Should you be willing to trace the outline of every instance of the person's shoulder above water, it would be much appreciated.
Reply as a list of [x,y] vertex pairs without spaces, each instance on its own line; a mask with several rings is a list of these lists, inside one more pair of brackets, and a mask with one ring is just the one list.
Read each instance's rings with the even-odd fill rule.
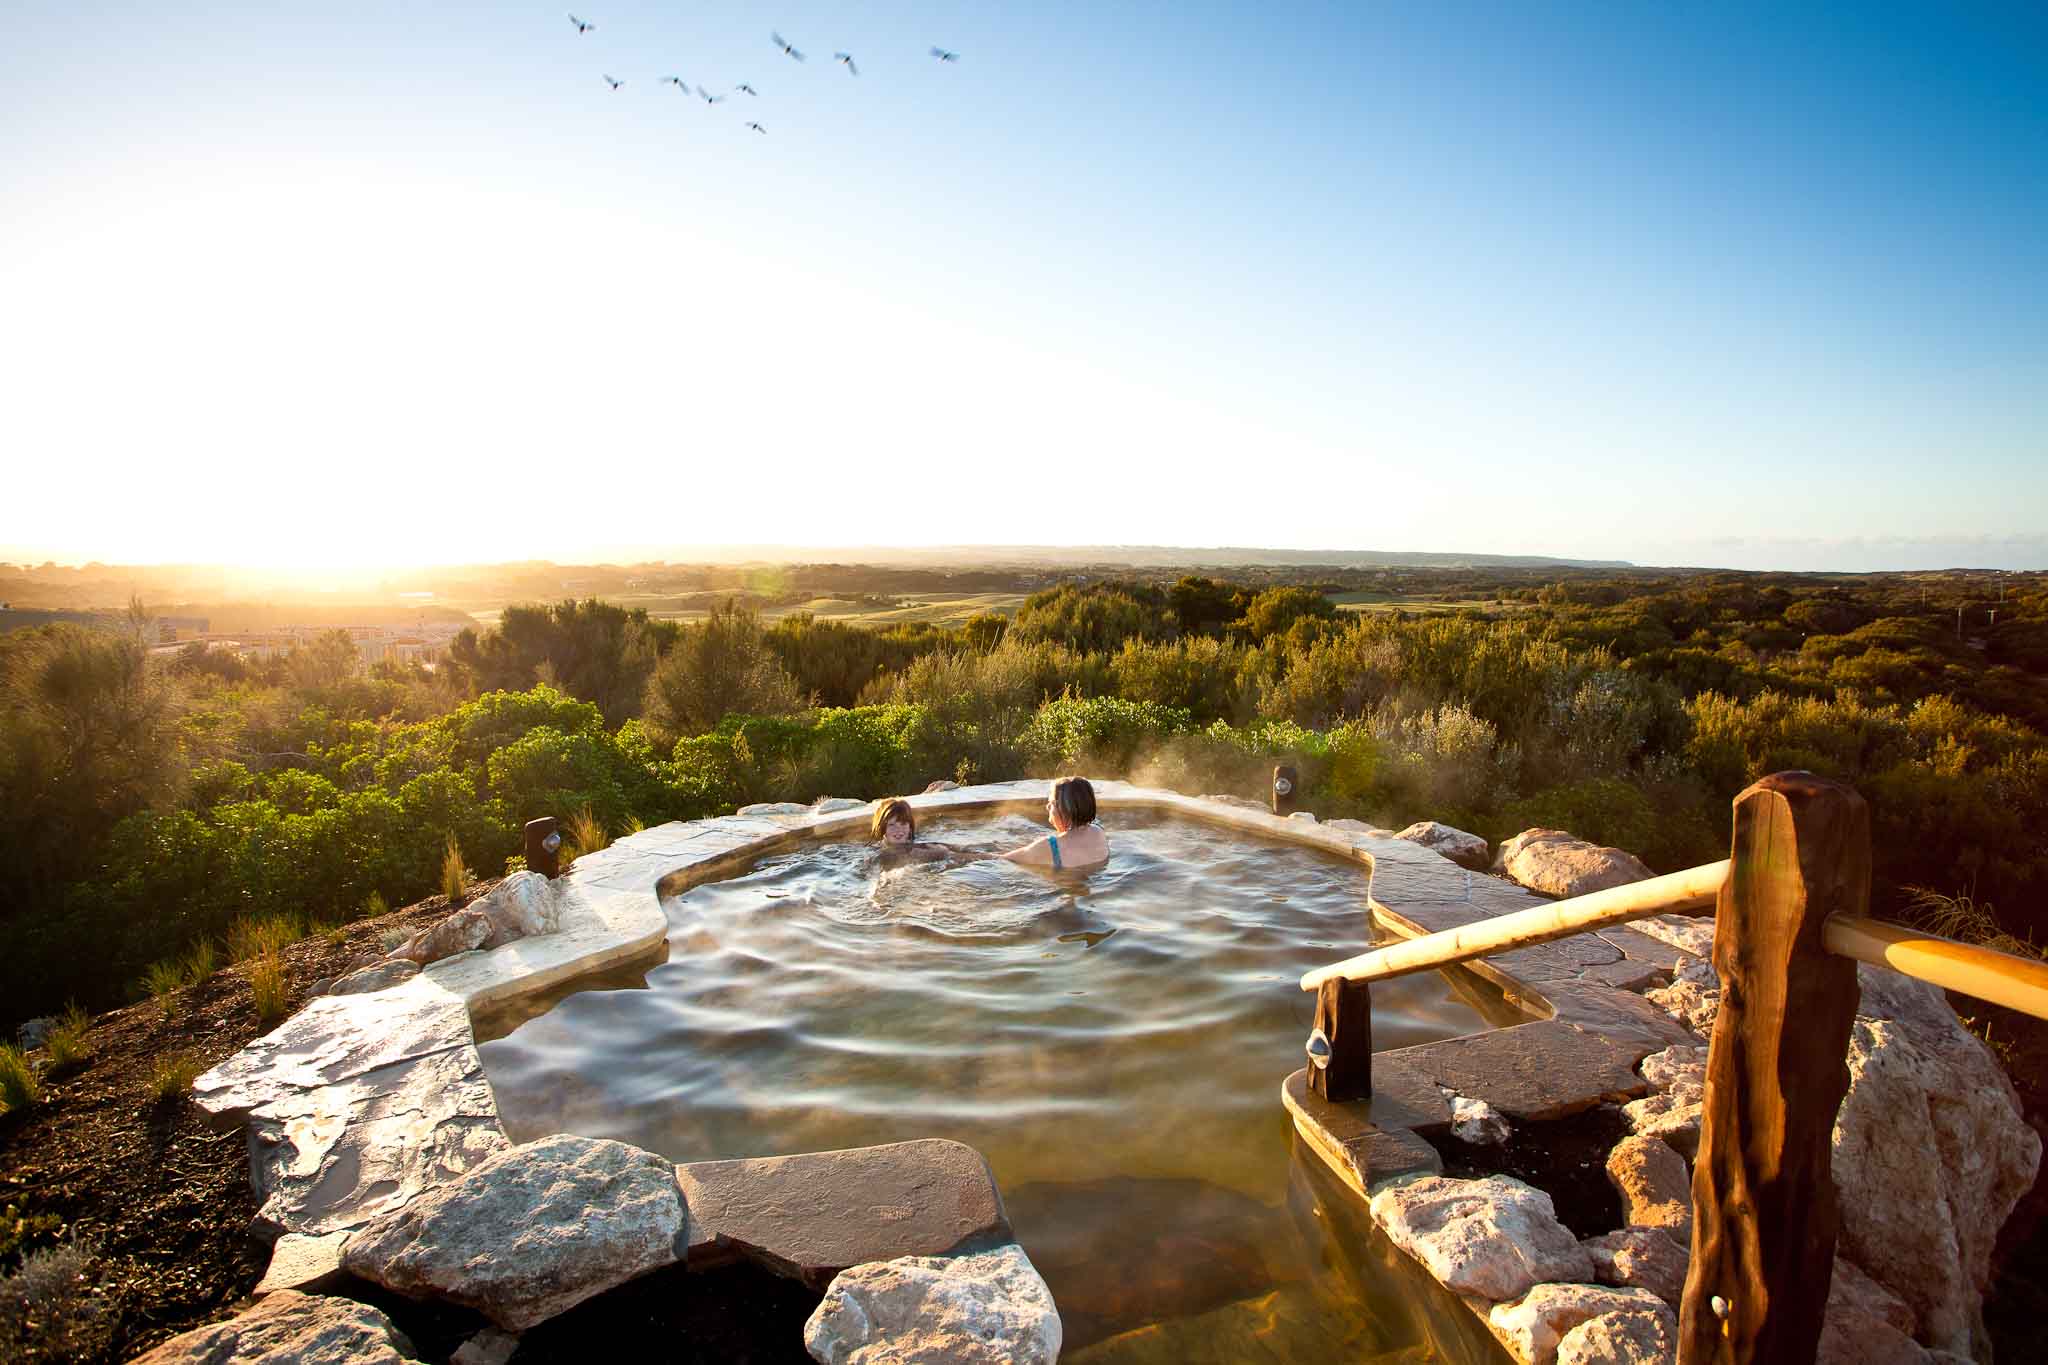
[[1066,869],[1095,866],[1107,860],[1109,853],[1106,835],[1095,822],[1096,802],[1092,787],[1085,778],[1064,778],[1054,784],[1048,797],[1047,817],[1055,832],[1000,856],[1026,866]]

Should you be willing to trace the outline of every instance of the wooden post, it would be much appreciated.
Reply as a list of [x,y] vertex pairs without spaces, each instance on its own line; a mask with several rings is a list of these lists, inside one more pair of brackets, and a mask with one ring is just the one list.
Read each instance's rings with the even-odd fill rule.
[[524,826],[524,850],[527,868],[551,879],[559,876],[559,850],[561,842],[556,817],[546,816],[526,822]]
[[1690,1273],[1682,1300],[1679,1355],[1682,1365],[1735,1362],[1763,1365],[1809,1365],[1816,1355],[1829,1289],[1840,1214],[1830,1168],[1832,1127],[1848,1083],[1846,1051],[1859,993],[1854,963],[1824,948],[1824,922],[1834,911],[1863,914],[1869,898],[1869,812],[1861,797],[1845,785],[1799,771],[1765,777],[1735,798],[1731,870],[1719,895],[1713,960],[1722,982],[1721,1004],[1709,1051],[1701,1137],[1693,1174],[1694,1224]]
[[1309,1089],[1331,1102],[1369,1098],[1372,1092],[1371,1079],[1372,1054],[1370,989],[1367,983],[1332,979],[1319,987],[1313,1026],[1327,1043],[1328,1053],[1319,1061],[1313,1057],[1308,1072]]

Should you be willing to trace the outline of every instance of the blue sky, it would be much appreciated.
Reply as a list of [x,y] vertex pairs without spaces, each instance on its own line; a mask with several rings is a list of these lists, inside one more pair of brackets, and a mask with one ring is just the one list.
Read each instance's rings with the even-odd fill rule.
[[[594,4],[587,35],[541,5],[81,4],[19,7],[0,50],[0,369],[21,386],[0,417],[17,492],[0,524],[0,557],[356,564],[466,558],[683,556],[693,543],[1170,543],[1537,553],[1750,567],[2048,566],[2048,12],[2038,6],[1294,5]],[[671,73],[728,96],[713,106],[659,82]],[[772,28],[808,53],[798,65],[770,46]]]

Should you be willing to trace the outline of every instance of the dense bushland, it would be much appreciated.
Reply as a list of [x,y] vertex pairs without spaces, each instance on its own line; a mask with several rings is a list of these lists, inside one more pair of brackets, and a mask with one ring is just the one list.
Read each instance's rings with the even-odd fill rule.
[[1729,797],[1760,773],[1800,766],[1853,781],[1873,805],[1880,912],[1907,913],[1920,887],[1992,908],[2006,933],[2041,938],[2048,886],[2048,592],[2038,576],[2000,585],[1993,628],[1976,586],[1904,580],[1635,577],[1499,587],[1496,607],[1432,615],[1342,615],[1313,584],[1251,589],[1209,579],[1068,585],[1031,597],[1014,618],[876,630],[794,616],[767,627],[737,605],[685,626],[593,601],[507,610],[499,629],[465,636],[438,672],[384,665],[360,674],[345,636],[259,666],[196,650],[152,661],[137,640],[61,626],[0,637],[0,784],[13,893],[0,907],[0,980],[13,1017],[120,1002],[148,972],[272,916],[331,923],[433,893],[449,865],[495,874],[515,852],[524,818],[587,812],[586,838],[759,801],[916,791],[939,776],[974,782],[1074,769],[1199,792],[1261,795],[1272,763],[1296,763],[1313,810],[1395,826],[1434,817],[1498,839],[1540,823],[1631,848],[1660,870],[1723,856]]

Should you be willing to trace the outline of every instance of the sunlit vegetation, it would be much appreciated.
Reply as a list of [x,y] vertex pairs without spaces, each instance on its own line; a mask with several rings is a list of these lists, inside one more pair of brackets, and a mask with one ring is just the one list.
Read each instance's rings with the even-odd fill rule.
[[59,1016],[46,1035],[43,1045],[54,1071],[67,1070],[83,1062],[90,1054],[89,1038],[90,1018],[79,1004],[72,1002]]
[[177,1101],[188,1094],[194,1082],[205,1068],[198,1058],[186,1052],[168,1052],[159,1056],[152,1066],[147,1083],[149,1099],[160,1104]]
[[40,1079],[33,1061],[23,1049],[11,1043],[0,1044],[0,1114],[28,1110],[40,1101],[42,1092]]
[[[13,816],[16,893],[0,913],[6,998],[19,1016],[116,1003],[132,981],[175,1010],[179,991],[214,969],[218,943],[238,962],[258,964],[298,935],[442,892],[459,901],[481,870],[517,865],[523,821],[557,815],[572,855],[649,824],[725,813],[746,802],[915,792],[936,778],[983,782],[1076,769],[1198,792],[1261,796],[1275,762],[1299,767],[1309,808],[1393,827],[1429,817],[1498,839],[1538,824],[1631,848],[1660,871],[1726,855],[1729,798],[1760,773],[1800,766],[1853,782],[1872,804],[1879,913],[1928,919],[1923,887],[1977,916],[1941,921],[1984,941],[2041,942],[2048,899],[2048,587],[2040,576],[1929,575],[1836,579],[1718,575],[1343,570],[1327,582],[1210,578],[1069,583],[1025,597],[1012,615],[865,627],[797,611],[771,623],[729,600],[687,625],[599,601],[512,608],[436,671],[382,664],[363,672],[340,637],[258,664],[196,650],[153,661],[120,635],[56,626],[0,637],[0,792]],[[1333,591],[1364,605],[1427,601],[1443,610],[1339,611]],[[862,591],[851,570],[830,591],[849,600]]]
[[250,990],[252,1006],[262,1029],[269,1029],[285,1017],[287,1002],[287,986],[281,954],[275,947],[267,947],[246,962],[246,972]]

